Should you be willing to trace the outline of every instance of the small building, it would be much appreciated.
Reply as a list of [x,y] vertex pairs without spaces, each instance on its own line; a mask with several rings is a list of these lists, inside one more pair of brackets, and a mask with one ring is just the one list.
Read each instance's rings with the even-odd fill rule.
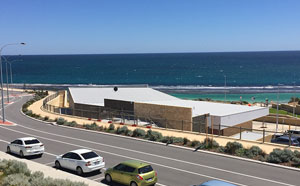
[[252,120],[265,116],[269,114],[269,109],[264,107],[238,105],[200,101],[184,100],[147,87],[120,87],[69,87],[68,96],[70,106],[73,115],[91,118],[106,118],[117,117],[133,119],[138,119],[141,121],[146,121],[150,123],[154,123],[160,127],[189,131],[200,132],[205,132],[208,127],[209,131],[217,134],[229,136],[238,133],[245,128],[252,129]]

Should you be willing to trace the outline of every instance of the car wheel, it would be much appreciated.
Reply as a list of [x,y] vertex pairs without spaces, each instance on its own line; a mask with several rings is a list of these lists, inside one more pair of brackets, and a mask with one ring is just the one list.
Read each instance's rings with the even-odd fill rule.
[[7,147],[7,153],[11,154],[9,153],[11,153],[10,147]]
[[131,181],[130,186],[138,186],[136,182],[132,182]]
[[44,154],[40,154],[37,156],[41,158],[43,155]]
[[112,181],[112,179],[110,175],[108,174],[106,174],[105,177],[106,182],[111,183]]
[[22,152],[21,150],[19,154],[21,158],[24,158],[23,150]]
[[62,168],[61,167],[60,163],[58,162],[60,161],[55,161],[55,167],[58,169]]
[[76,171],[78,175],[82,175],[83,173],[83,171],[81,167],[77,167],[76,170]]

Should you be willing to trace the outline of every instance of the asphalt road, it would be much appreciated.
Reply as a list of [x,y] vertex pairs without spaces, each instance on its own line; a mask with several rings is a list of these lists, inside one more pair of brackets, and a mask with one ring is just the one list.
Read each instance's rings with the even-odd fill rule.
[[[17,124],[16,126],[0,126],[0,150],[5,152],[7,143],[19,137],[32,136],[37,138],[45,144],[46,152],[42,158],[31,158],[31,160],[50,166],[54,166],[55,156],[62,154],[68,151],[83,148],[87,148],[95,151],[105,159],[106,167],[111,167],[125,160],[131,159],[135,159],[150,163],[158,173],[158,185],[179,186],[188,186],[194,184],[198,184],[213,179],[217,179],[231,182],[237,185],[270,186],[284,185],[289,186],[296,185],[300,185],[299,178],[300,172],[264,165],[203,153],[162,145],[139,141],[132,138],[128,139],[105,134],[101,134],[88,131],[67,128],[46,124],[42,122],[33,120],[21,114],[20,109],[22,105],[30,97],[22,97],[18,98],[14,98],[14,103],[6,106],[6,119]],[[105,183],[103,173],[94,173],[86,175],[87,178]]]

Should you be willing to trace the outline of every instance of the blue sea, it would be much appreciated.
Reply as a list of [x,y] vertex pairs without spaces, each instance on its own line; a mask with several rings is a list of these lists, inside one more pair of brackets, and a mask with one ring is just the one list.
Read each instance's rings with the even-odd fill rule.
[[147,84],[151,87],[159,89],[179,97],[186,98],[200,98],[213,97],[220,100],[224,99],[224,89],[226,80],[226,88],[227,100],[240,100],[241,95],[243,100],[251,100],[258,97],[255,101],[263,101],[267,98],[271,100],[276,99],[278,91],[281,95],[279,100],[286,101],[293,95],[299,96],[300,88],[300,51],[284,51],[280,52],[229,52],[207,53],[176,53],[154,54],[114,54],[80,55],[40,55],[6,56],[9,60],[22,59],[22,61],[12,62],[13,76],[14,83],[69,84],[93,84],[97,85],[120,84]]

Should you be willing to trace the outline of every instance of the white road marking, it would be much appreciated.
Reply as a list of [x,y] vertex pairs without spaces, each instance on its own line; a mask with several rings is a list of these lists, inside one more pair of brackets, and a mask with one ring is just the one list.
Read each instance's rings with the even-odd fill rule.
[[46,163],[43,165],[50,165],[55,163],[53,162],[48,162],[50,163]]
[[84,142],[91,143],[98,145],[100,145],[117,149],[128,151],[132,152],[146,155],[156,157],[165,159],[178,162],[184,163],[196,166],[202,167],[219,171],[233,174],[246,177],[257,179],[261,180],[278,184],[287,185],[291,185],[285,183],[267,179],[265,178],[258,177],[237,172],[227,170],[210,166],[194,163],[182,160],[171,158],[154,154],[138,151],[126,148],[119,147],[96,142],[92,141],[75,138],[46,132],[28,127],[23,126],[19,124],[18,126],[31,130],[47,134],[64,138],[80,141]]
[[104,179],[104,177],[99,177],[101,178],[92,179],[95,181]]
[[[248,186],[243,184],[233,182],[219,178],[202,174],[177,168],[153,162],[135,158],[118,154],[110,152],[97,149],[93,148],[88,148],[95,151],[104,153],[112,155],[130,159],[134,159],[136,160],[145,162],[150,164],[155,165],[162,167],[179,171],[191,174],[208,178],[213,179],[215,179],[231,183],[237,185],[244,186]],[[28,133],[23,132],[0,126],[0,128],[1,128],[19,133],[31,136],[34,136],[43,139],[69,145],[78,147],[83,148],[87,148],[87,147],[80,145],[70,143],[57,140],[44,137],[35,135]],[[296,185],[292,185],[283,183],[282,185],[294,186]]]
[[168,186],[163,184],[158,183],[156,183],[156,185],[163,186]]

